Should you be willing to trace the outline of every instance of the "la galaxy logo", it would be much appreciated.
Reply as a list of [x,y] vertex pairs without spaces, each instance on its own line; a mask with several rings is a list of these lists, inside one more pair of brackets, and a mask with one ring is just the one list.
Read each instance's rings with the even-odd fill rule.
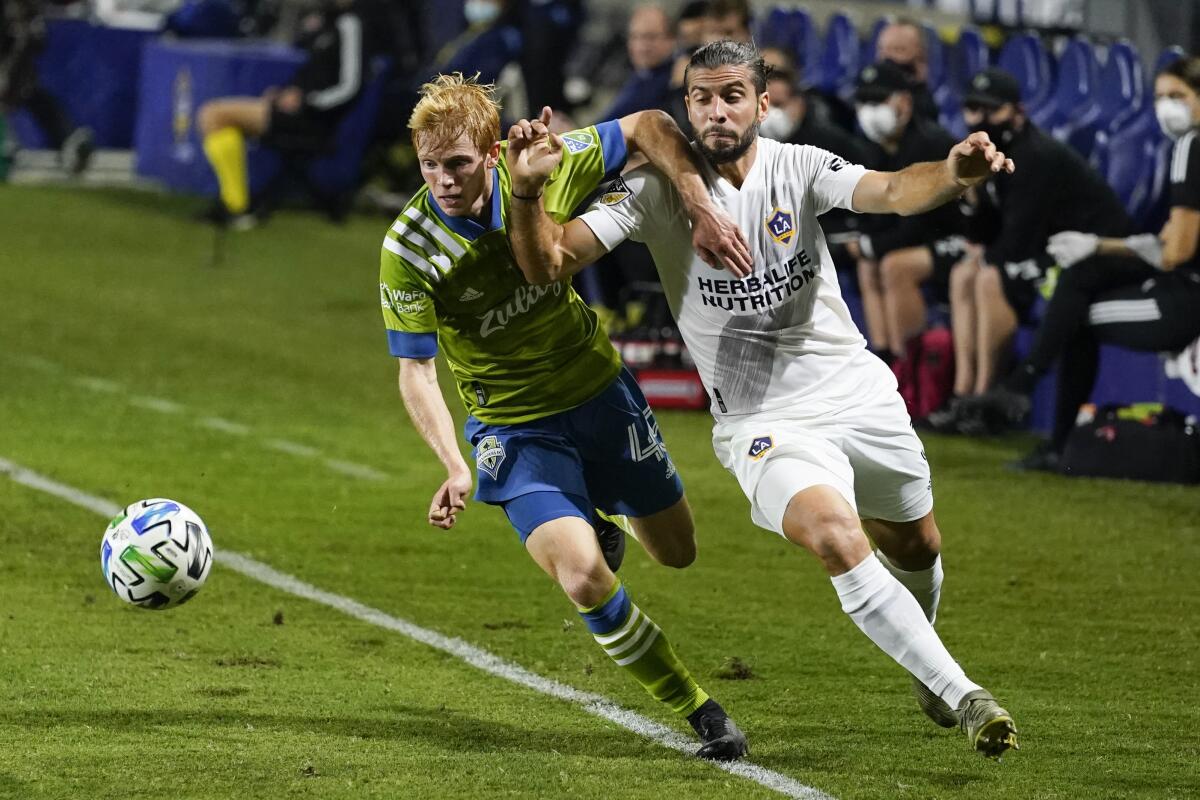
[[573,154],[581,152],[593,146],[594,142],[594,138],[591,133],[584,131],[577,131],[563,134],[562,138],[567,149]]
[[632,193],[621,177],[619,177],[607,185],[604,190],[599,199],[603,205],[614,205],[619,203],[630,197]]
[[483,438],[476,447],[476,460],[478,468],[488,473],[493,479],[497,479],[498,470],[505,457],[505,451],[503,445],[495,435],[488,435]]
[[778,243],[787,245],[795,234],[792,213],[788,210],[775,208],[765,222],[765,226],[773,239]]
[[748,453],[749,457],[754,460],[760,460],[773,446],[773,440],[771,436],[756,437],[751,444]]

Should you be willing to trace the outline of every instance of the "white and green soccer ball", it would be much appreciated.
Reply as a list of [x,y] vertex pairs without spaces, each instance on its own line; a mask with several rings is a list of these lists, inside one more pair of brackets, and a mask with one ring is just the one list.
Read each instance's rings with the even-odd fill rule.
[[194,511],[180,503],[162,498],[153,498],[132,503],[109,523],[102,540],[101,563],[105,580],[121,600],[142,608],[162,610],[180,605],[194,597],[207,579],[212,563],[212,542],[204,522]]

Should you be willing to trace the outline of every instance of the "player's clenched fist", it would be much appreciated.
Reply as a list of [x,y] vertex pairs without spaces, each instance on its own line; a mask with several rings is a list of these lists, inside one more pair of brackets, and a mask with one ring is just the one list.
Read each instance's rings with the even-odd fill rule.
[[563,152],[562,138],[550,131],[549,127],[552,117],[552,110],[546,105],[537,120],[522,119],[510,127],[508,138],[507,162],[512,180],[513,192],[518,195],[531,196],[538,194],[545,182],[561,161]]

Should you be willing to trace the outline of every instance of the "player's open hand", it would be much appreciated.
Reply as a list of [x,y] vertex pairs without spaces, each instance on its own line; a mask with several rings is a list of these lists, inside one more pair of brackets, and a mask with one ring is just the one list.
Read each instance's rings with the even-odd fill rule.
[[563,142],[558,134],[551,132],[552,110],[548,106],[543,108],[539,118],[531,121],[523,119],[511,126],[508,135],[508,148],[506,160],[512,180],[513,193],[525,196],[537,195],[548,178],[561,161],[563,152]]
[[753,271],[753,264],[745,237],[737,223],[722,209],[712,204],[706,207],[692,210],[692,239],[693,247],[702,260],[715,269],[725,269],[740,279],[749,276]]
[[430,508],[428,518],[429,523],[436,527],[448,530],[455,524],[457,513],[465,509],[466,498],[469,494],[473,484],[470,472],[450,476],[439,488],[433,497]]
[[998,149],[985,132],[978,131],[971,134],[952,148],[947,160],[950,173],[954,181],[961,186],[975,186],[994,174],[1014,172],[1015,167],[1014,162]]

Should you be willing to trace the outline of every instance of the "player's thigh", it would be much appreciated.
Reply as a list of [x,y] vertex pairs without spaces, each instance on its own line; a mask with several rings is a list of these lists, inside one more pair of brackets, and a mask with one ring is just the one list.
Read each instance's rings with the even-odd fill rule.
[[665,565],[680,568],[689,566],[695,559],[697,550],[693,517],[687,498],[682,496],[675,504],[661,511],[647,516],[630,518],[634,532],[639,542],[655,560]]
[[899,523],[913,522],[932,512],[933,500],[931,475],[923,444],[915,432],[903,401],[899,394],[882,385],[874,391],[864,394],[862,402],[851,411],[839,416],[838,443],[852,467],[854,492],[859,514],[863,519],[878,519]]
[[198,123],[202,131],[209,132],[225,127],[235,127],[252,137],[262,136],[268,128],[270,117],[270,104],[265,99],[256,97],[228,97],[213,100],[203,104],[198,113]]
[[752,521],[759,526],[785,536],[784,518],[793,497],[804,490],[817,485],[832,487],[853,510],[855,503],[852,468],[844,453],[829,438],[824,426],[777,418],[720,423],[714,428],[713,447],[720,463],[734,475],[750,503]]
[[596,507],[607,513],[636,518],[652,517],[677,505],[683,497],[683,486],[674,464],[660,435],[657,422],[635,380],[625,369],[602,394],[568,413],[569,434],[583,461],[588,493]]

